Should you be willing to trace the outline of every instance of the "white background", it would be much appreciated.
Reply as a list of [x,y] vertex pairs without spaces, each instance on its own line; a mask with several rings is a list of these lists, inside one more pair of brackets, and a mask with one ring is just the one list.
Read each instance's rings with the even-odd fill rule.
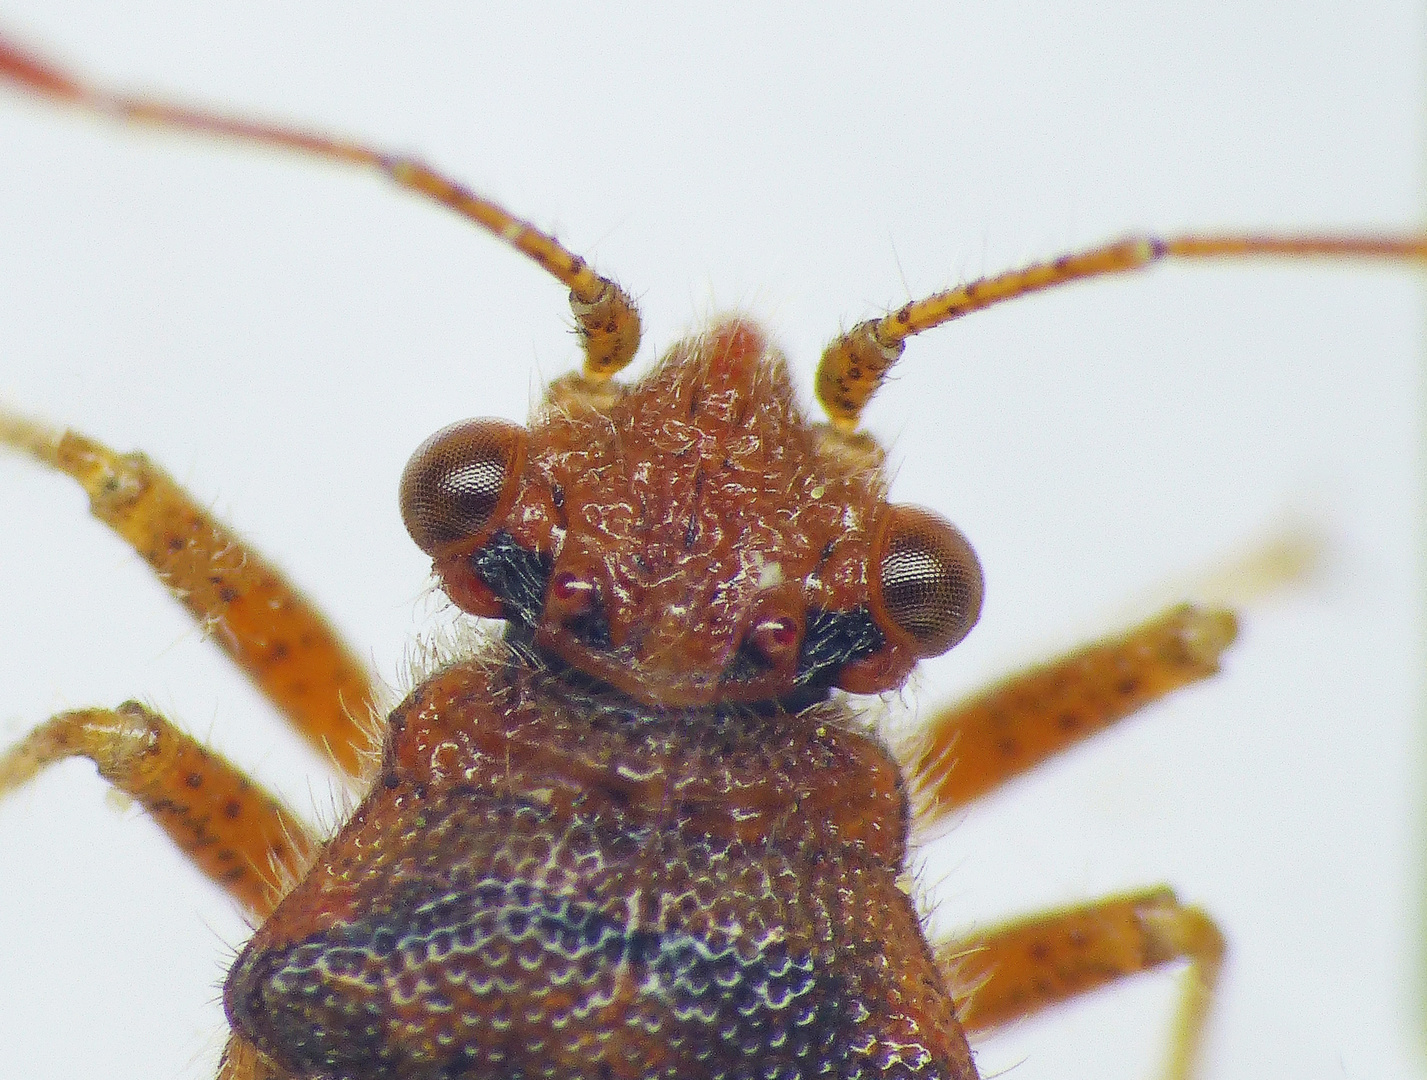
[[[466,15],[467,4],[253,3],[222,13],[190,5],[4,0],[0,25],[108,79],[312,124],[417,152],[548,227],[640,297],[648,329],[642,363],[712,313],[738,308],[768,322],[806,386],[820,347],[838,328],[938,288],[1140,228],[1410,226],[1422,207],[1424,15],[1418,3],[1233,3],[1201,18],[1156,3],[810,6],[785,14],[725,4],[719,16],[554,5],[520,19]],[[988,607],[970,641],[926,669],[906,702],[921,708],[1096,630],[1168,579],[1236,551],[1291,512],[1314,517],[1330,538],[1329,566],[1315,583],[1251,611],[1226,673],[973,810],[927,853],[939,924],[954,926],[1141,884],[1167,882],[1220,916],[1234,951],[1210,1041],[1207,1078],[1418,1076],[1418,781],[1421,276],[1394,270],[1169,268],[1016,303],[917,340],[868,421],[893,444],[897,499],[933,505],[964,527],[986,565]],[[0,98],[0,400],[155,457],[292,571],[388,679],[441,610],[394,509],[398,471],[426,433],[467,414],[522,418],[540,382],[575,363],[562,288],[463,223],[357,174],[179,138],[122,132],[8,95]],[[87,763],[69,763],[0,807],[0,1076],[207,1077],[222,1039],[217,985],[243,923],[134,811],[116,813]],[[301,807],[331,807],[330,780],[59,478],[0,459],[0,736],[9,741],[57,709],[140,695],[237,758]],[[982,1045],[981,1069],[1022,1079],[1150,1076],[1167,1028],[1172,982],[1149,978]]]

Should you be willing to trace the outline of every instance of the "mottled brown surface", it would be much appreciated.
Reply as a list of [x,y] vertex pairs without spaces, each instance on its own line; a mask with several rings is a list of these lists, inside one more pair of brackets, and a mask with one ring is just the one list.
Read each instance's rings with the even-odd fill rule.
[[[458,1077],[880,1077],[967,1078],[975,1075],[953,1005],[900,881],[909,811],[896,763],[826,691],[842,674],[894,686],[914,655],[907,634],[885,623],[875,588],[886,516],[879,456],[805,423],[779,357],[751,325],[732,321],[674,349],[646,379],[627,389],[563,380],[528,431],[488,432],[481,422],[419,456],[408,514],[457,601],[510,620],[509,637],[425,681],[392,716],[382,769],[364,803],[238,958],[224,994],[233,1029],[280,1072],[313,1080],[451,1080]],[[837,622],[823,683],[794,688],[825,628]]]
[[877,742],[848,729],[840,709],[824,705],[801,715],[698,709],[653,713],[613,693],[579,694],[554,677],[483,658],[454,667],[421,686],[392,716],[393,740],[372,793],[308,875],[248,944],[230,976],[225,1000],[236,1030],[295,1076],[385,1078],[526,1077],[970,1077],[969,1054],[910,901],[899,888],[907,807],[895,766]]
[[750,324],[732,321],[675,347],[656,370],[597,412],[573,402],[543,411],[532,428],[519,493],[504,525],[520,546],[552,554],[557,575],[564,567],[597,578],[611,638],[609,649],[592,648],[553,618],[541,625],[539,643],[571,663],[636,695],[671,702],[769,699],[788,689],[780,671],[733,686],[724,677],[749,629],[760,618],[784,616],[801,626],[809,607],[836,610],[867,602],[868,561],[885,490],[880,470],[848,466],[841,458],[820,452],[818,434],[800,415],[782,358]]

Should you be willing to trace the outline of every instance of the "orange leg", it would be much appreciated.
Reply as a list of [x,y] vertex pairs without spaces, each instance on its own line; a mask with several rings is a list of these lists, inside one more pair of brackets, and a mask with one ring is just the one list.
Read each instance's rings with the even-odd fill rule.
[[1162,887],[1016,920],[939,946],[936,952],[956,992],[958,1017],[971,1035],[985,1033],[1115,981],[1177,961],[1188,961],[1166,1074],[1172,1080],[1183,1080],[1192,1075],[1225,949],[1223,937],[1211,918],[1200,909],[1181,905],[1171,890]]
[[59,432],[0,410],[0,447],[10,446],[77,480],[89,495],[92,514],[113,529],[146,560],[160,580],[301,734],[349,774],[356,774],[373,747],[371,678],[361,663],[318,611],[277,571],[141,453],[120,454],[78,432]]
[[1228,610],[1182,605],[1117,636],[1092,644],[1042,666],[1023,671],[969,700],[942,711],[930,721],[908,758],[906,773],[918,803],[918,822],[931,822],[1172,691],[1217,672],[1217,659],[1236,633],[1236,619]]
[[45,722],[0,757],[0,797],[24,783],[48,765],[70,757],[88,757],[114,787],[137,800],[191,861],[258,918],[267,914],[283,891],[305,871],[318,844],[306,826],[273,796],[228,762],[141,704],[129,701],[116,709],[87,709],[62,713]]
[[216,1080],[289,1080],[286,1074],[281,1073],[264,1061],[255,1048],[235,1035],[231,1035],[225,1047]]

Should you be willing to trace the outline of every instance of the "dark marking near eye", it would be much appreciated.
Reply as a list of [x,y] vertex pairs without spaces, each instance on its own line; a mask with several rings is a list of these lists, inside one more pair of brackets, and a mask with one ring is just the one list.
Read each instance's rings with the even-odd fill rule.
[[507,531],[501,530],[494,534],[489,542],[472,554],[471,565],[479,579],[503,602],[505,618],[533,627],[539,620],[551,571],[550,561],[538,553],[520,547]]
[[842,666],[870,656],[884,646],[886,640],[867,607],[859,607],[845,611],[828,611],[813,608],[809,611],[794,684],[800,693],[828,690]]

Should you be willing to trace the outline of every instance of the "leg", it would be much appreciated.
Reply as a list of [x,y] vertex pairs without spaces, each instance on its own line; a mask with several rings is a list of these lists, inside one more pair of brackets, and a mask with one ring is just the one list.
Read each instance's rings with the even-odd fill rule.
[[1182,906],[1169,888],[1158,888],[1017,920],[937,947],[937,954],[956,992],[958,1017],[970,1034],[984,1033],[1120,979],[1176,961],[1188,961],[1165,1074],[1168,1080],[1185,1080],[1192,1075],[1224,953],[1224,938],[1210,917],[1200,909]]
[[356,773],[374,747],[371,680],[365,669],[323,616],[276,570],[141,454],[120,454],[78,433],[56,431],[0,410],[0,447],[11,446],[76,479],[90,496],[91,513],[113,529],[145,559],[161,581],[302,735],[349,773]]
[[62,713],[45,722],[0,757],[0,798],[58,760],[81,755],[95,762],[101,775],[119,790],[135,798],[198,868],[233,896],[255,917],[265,916],[285,890],[305,872],[318,843],[303,822],[235,767],[142,705],[129,701],[115,710],[91,709]]
[[935,715],[907,758],[906,776],[917,803],[917,821],[927,824],[1177,688],[1217,672],[1217,659],[1234,637],[1237,625],[1231,611],[1183,605],[1128,631],[1012,677],[973,698]]
[[221,1059],[217,1080],[290,1080],[284,1074],[280,1074],[265,1062],[254,1048],[235,1035],[230,1035]]

